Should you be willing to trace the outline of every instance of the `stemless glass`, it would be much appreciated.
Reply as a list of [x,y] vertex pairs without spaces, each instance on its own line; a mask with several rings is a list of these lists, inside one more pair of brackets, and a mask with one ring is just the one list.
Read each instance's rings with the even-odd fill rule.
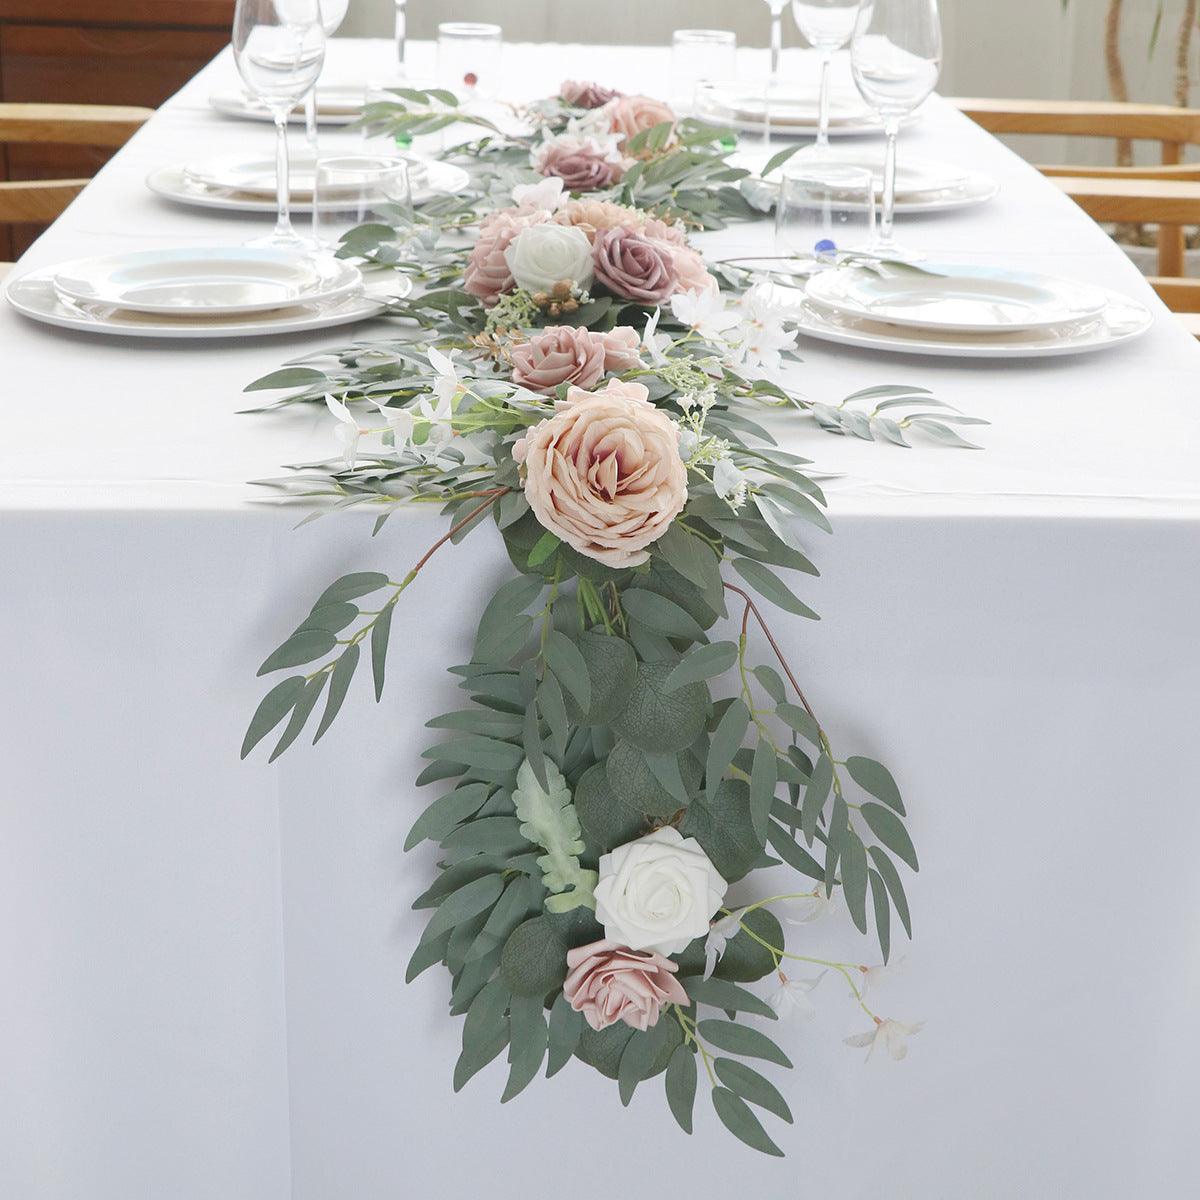
[[709,29],[680,29],[672,34],[672,84],[677,97],[686,98],[687,104],[692,102],[697,85],[703,82],[736,78],[736,36],[732,31]]
[[854,32],[859,4],[859,0],[792,0],[792,11],[799,31],[820,56],[820,74],[818,108],[818,131],[816,141],[810,152],[820,156],[829,150],[829,82],[830,68],[834,52],[847,44]]
[[883,186],[882,212],[877,237],[869,250],[881,257],[900,259],[921,257],[896,245],[893,237],[897,144],[901,121],[930,95],[938,81],[942,50],[940,21],[937,0],[861,0],[851,47],[851,66],[856,85],[863,98],[877,111],[883,123],[887,139]]
[[872,241],[874,220],[874,187],[872,173],[869,169],[843,164],[815,161],[786,169],[780,180],[780,191],[776,208],[776,253],[805,259],[806,274],[836,266],[840,255],[860,250]]
[[269,237],[250,243],[288,248],[304,248],[304,241],[294,232],[290,219],[290,185],[287,131],[289,114],[314,86],[324,61],[325,43],[319,0],[237,0],[232,31],[232,42],[236,66],[246,86],[271,112],[277,131],[276,177],[278,213],[275,229]]
[[324,158],[317,166],[317,193],[321,198],[315,212],[318,245],[322,250],[335,249],[352,229],[367,223],[383,223],[399,230],[409,230],[414,222],[408,161],[395,156],[364,153]]
[[440,84],[462,96],[487,95],[498,82],[499,65],[502,43],[502,28],[496,24],[473,22],[444,22],[437,26],[437,74]]

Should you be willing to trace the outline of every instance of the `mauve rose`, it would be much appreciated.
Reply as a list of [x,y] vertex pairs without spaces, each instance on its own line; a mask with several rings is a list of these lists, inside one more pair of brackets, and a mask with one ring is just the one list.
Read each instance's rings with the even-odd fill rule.
[[527,342],[513,347],[511,351],[513,381],[535,391],[550,395],[564,382],[586,390],[598,383],[605,373],[605,348],[601,336],[585,329],[566,326],[546,327]]
[[645,304],[661,303],[676,292],[679,278],[670,246],[652,240],[633,230],[620,226],[597,235],[593,248],[595,279],[619,297]]
[[622,163],[612,161],[599,146],[587,139],[563,138],[546,144],[535,153],[536,168],[543,176],[558,176],[568,190],[577,192],[598,190],[611,186],[623,177]]
[[592,81],[565,80],[560,87],[560,96],[566,103],[576,107],[592,109],[599,108],[621,94]]
[[[668,121],[674,126],[676,115],[667,105],[660,101],[644,95],[619,96],[605,106],[611,131],[620,134],[625,141],[642,131]],[[674,140],[674,130],[670,140]]]
[[675,975],[679,966],[658,953],[633,951],[606,938],[567,952],[569,973],[562,990],[574,1011],[581,1012],[593,1030],[599,1031],[619,1020],[642,1032],[657,1023],[663,1003],[688,1004],[687,994]]
[[571,387],[565,401],[557,402],[555,414],[532,428],[513,447],[514,459],[525,467],[524,493],[540,524],[580,553],[615,568],[636,566],[650,558],[645,547],[663,535],[687,502],[687,472],[679,451],[679,430],[669,417],[648,401],[648,389],[639,383],[610,380],[604,390],[592,393]]
[[524,343],[514,346],[510,352],[513,381],[532,390],[550,395],[564,382],[584,390],[590,389],[606,374],[617,373],[640,366],[640,336],[633,327],[622,326],[605,333],[569,326],[555,326],[546,328]]
[[522,210],[504,209],[492,213],[481,223],[478,238],[471,251],[464,274],[464,290],[480,299],[488,306],[495,304],[500,295],[514,287],[514,280],[506,258],[506,250],[519,233],[531,226],[549,221],[550,213],[540,210]]

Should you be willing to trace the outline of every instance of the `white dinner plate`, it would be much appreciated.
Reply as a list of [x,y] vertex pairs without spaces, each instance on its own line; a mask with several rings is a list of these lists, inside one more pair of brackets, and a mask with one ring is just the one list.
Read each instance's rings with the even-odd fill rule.
[[314,304],[341,297],[361,287],[362,275],[354,264],[331,255],[311,256],[289,250],[240,246],[178,248],[121,253],[73,261],[55,268],[54,283],[61,296],[69,301],[155,315],[232,316]]
[[[276,166],[274,157],[248,157],[244,155],[227,155],[220,157],[187,164],[184,168],[186,179],[206,189],[238,192],[268,198],[274,203],[276,194]],[[310,154],[292,155],[289,167],[291,196],[294,201],[311,200],[316,183],[318,160]],[[420,188],[427,173],[428,159],[407,155],[402,157],[408,168],[410,186],[414,189]],[[352,184],[326,184],[326,191],[331,195],[359,190]],[[320,160],[344,159],[346,155],[327,155]]]
[[[765,89],[734,85],[715,85],[699,102],[696,115],[702,119],[746,132],[764,132],[767,103]],[[818,128],[818,101],[816,93],[784,93],[775,92],[770,100],[770,130],[773,136],[814,136]],[[877,115],[856,93],[833,91],[830,96],[829,137],[856,136],[881,133],[883,125]],[[917,118],[913,113],[903,122],[906,126]]]
[[236,316],[208,317],[189,315],[174,317],[131,312],[93,304],[80,304],[60,296],[54,285],[55,268],[42,268],[11,279],[5,288],[5,296],[15,309],[30,319],[73,330],[112,336],[187,339],[222,339],[264,336],[328,328],[368,319],[384,311],[390,298],[402,298],[412,290],[411,279],[388,272],[386,279],[367,280],[365,291],[317,304]]
[[[189,174],[189,165],[181,163],[153,170],[146,178],[146,184],[154,193],[174,202],[194,206],[238,212],[274,214],[277,208],[272,192],[270,196],[255,191],[246,192],[201,182]],[[470,184],[470,176],[463,168],[435,160],[419,159],[421,169],[418,174],[410,177],[413,204],[418,207],[439,196],[458,193]],[[312,213],[313,205],[310,179],[307,192],[295,185],[305,181],[293,179],[293,212]],[[335,200],[330,207],[338,207]]]
[[1000,334],[942,333],[866,321],[840,315],[808,302],[798,290],[780,288],[782,295],[791,292],[797,299],[790,312],[802,335],[847,346],[912,355],[1005,359],[1026,359],[1084,354],[1114,347],[1142,336],[1154,321],[1150,311],[1143,305],[1115,292],[1105,291],[1107,305],[1095,317],[1073,325]]
[[995,334],[1049,328],[1078,322],[1096,314],[1106,306],[1106,295],[1102,289],[1057,277],[996,267],[922,263],[919,269],[893,267],[885,263],[876,267],[846,266],[812,275],[805,283],[806,296],[817,306],[856,319],[941,333]]
[[[319,123],[327,125],[349,125],[360,119],[365,101],[365,89],[361,86],[319,86],[316,91],[316,110]],[[220,89],[209,96],[209,103],[214,110],[226,116],[263,121],[274,121],[273,115],[264,104],[237,88]],[[302,124],[305,118],[302,104],[290,114],[289,121]]]
[[[930,190],[898,191],[894,211],[898,215],[944,212],[985,203],[998,195],[1001,186],[993,177],[981,172],[969,172],[960,176],[962,181],[942,189]],[[752,178],[743,180],[740,186],[750,203],[763,212],[770,212],[778,201],[779,181],[774,177],[770,179]],[[838,165],[861,165],[869,170],[873,166],[868,154],[846,155],[844,164],[838,147],[831,147],[831,153],[835,154]],[[803,162],[792,159],[784,166],[783,170],[802,169]],[[847,211],[865,210],[865,205],[847,203]],[[748,156],[740,165],[754,169]],[[881,187],[877,181],[877,207]]]

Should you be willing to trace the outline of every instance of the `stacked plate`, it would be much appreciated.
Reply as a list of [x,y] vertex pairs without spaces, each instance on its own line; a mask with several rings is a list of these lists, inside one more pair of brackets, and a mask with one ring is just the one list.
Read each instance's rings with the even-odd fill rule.
[[[349,125],[360,118],[364,105],[364,90],[361,85],[353,86],[319,86],[316,90],[316,113],[319,123],[329,125]],[[266,105],[243,90],[231,88],[212,93],[209,98],[211,107],[223,115],[245,119],[273,121],[273,115]],[[304,122],[304,106],[298,106],[288,118],[293,122]]]
[[[188,205],[232,211],[274,214],[276,210],[276,179],[274,158],[239,155],[230,155],[208,160],[175,164],[152,171],[145,180],[150,190],[167,199]],[[406,155],[413,203],[418,206],[440,195],[458,193],[470,183],[470,176],[460,167],[415,155]],[[296,155],[290,165],[291,204],[295,212],[312,212],[317,160],[310,155]]]
[[[183,338],[212,338],[290,332],[334,326],[374,316],[386,307],[388,296],[366,291],[362,274],[352,263],[326,256],[311,257],[291,250],[244,247],[222,248],[205,247],[131,252],[86,259],[23,274],[9,282],[5,293],[15,308],[29,317],[63,327],[116,335]],[[395,298],[412,288],[408,280],[391,275],[387,292]]]
[[[946,211],[976,205],[992,199],[999,192],[999,183],[989,175],[964,169],[952,163],[906,155],[898,161],[895,210],[899,214]],[[883,167],[881,152],[849,147],[831,147],[819,155],[806,149],[792,157],[783,167],[782,171],[803,171],[805,164],[847,166],[872,171],[877,204],[882,201]],[[742,187],[752,202],[763,211],[770,211],[776,203],[779,187],[777,179],[744,180]]]
[[[697,117],[748,132],[762,132],[765,126],[768,106],[765,87],[731,83],[716,83],[700,89],[697,94]],[[818,124],[818,96],[816,90],[779,88],[772,91],[769,104],[771,134],[809,136],[816,134]],[[855,91],[832,89],[829,99],[829,136],[834,137],[880,133],[882,126],[876,114]]]
[[940,264],[907,265],[882,262],[847,266],[821,272],[808,279],[796,314],[801,333],[828,341],[902,353],[970,357],[1022,358],[1083,353],[1119,344],[1143,334],[1152,321],[1148,308],[1119,294],[1063,278],[993,267]]

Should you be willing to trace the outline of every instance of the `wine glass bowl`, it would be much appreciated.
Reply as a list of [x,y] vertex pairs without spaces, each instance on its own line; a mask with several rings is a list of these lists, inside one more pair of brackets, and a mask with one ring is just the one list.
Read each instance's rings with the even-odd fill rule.
[[865,101],[873,107],[881,119],[887,139],[884,173],[882,209],[876,239],[870,250],[881,257],[897,259],[920,257],[896,245],[893,235],[897,146],[901,120],[915,110],[934,91],[940,72],[942,45],[938,0],[861,0],[851,43],[851,67],[855,85]]

